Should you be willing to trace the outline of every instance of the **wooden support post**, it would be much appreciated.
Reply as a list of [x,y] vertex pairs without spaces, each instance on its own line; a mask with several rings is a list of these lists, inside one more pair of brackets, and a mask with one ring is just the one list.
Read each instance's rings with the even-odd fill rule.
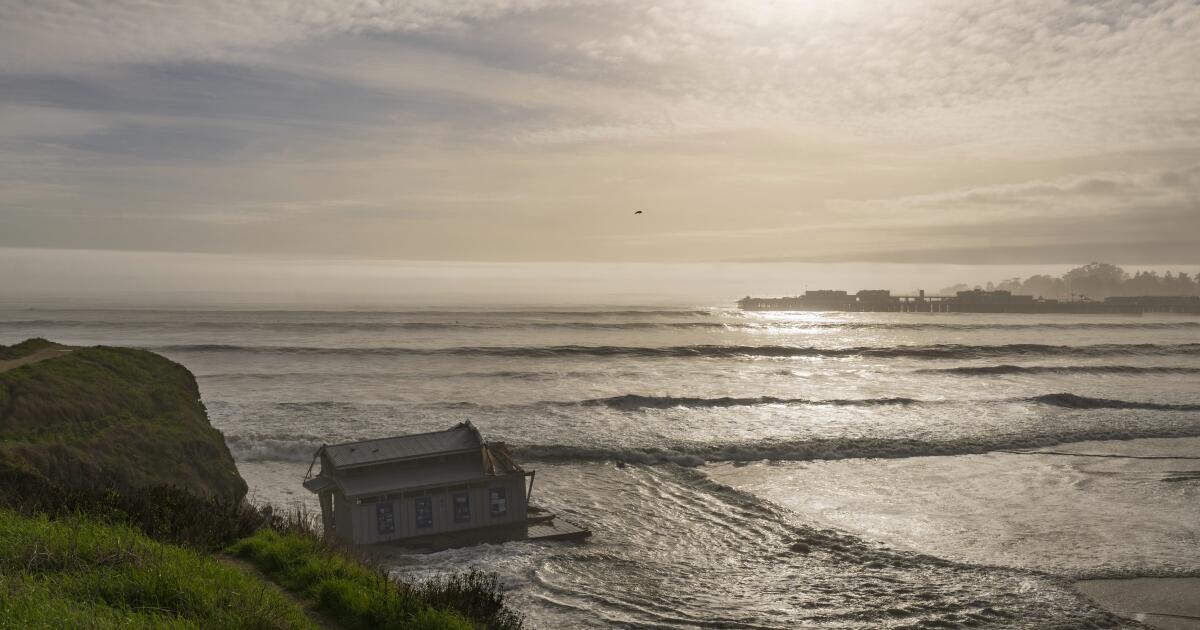
[[319,494],[319,501],[322,513],[323,536],[327,539],[332,539],[334,532],[334,518],[333,509],[332,492],[328,491],[324,491]]

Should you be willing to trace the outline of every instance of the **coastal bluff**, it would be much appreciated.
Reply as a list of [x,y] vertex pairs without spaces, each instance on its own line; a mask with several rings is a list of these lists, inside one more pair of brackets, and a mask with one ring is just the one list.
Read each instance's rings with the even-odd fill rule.
[[181,365],[149,351],[114,347],[69,348],[43,339],[32,339],[12,346],[0,346],[0,469],[16,470],[69,486],[110,486],[127,489],[168,485],[237,505],[248,491],[221,433],[210,425],[194,376]]
[[152,352],[118,347],[67,347],[38,338],[0,349],[0,629],[55,630],[59,628],[223,628],[252,630],[315,630],[323,628],[400,628],[416,630],[521,630],[522,616],[508,607],[497,576],[474,570],[418,582],[400,581],[369,558],[330,543],[304,514],[245,501],[247,489],[221,434],[210,425],[194,376],[184,367]]

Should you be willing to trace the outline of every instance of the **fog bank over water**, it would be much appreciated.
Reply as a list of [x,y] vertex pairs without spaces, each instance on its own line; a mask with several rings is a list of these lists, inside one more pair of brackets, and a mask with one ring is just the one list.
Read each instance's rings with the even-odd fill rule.
[[0,248],[0,303],[6,306],[101,307],[239,306],[344,308],[435,305],[640,304],[728,305],[744,295],[783,295],[824,288],[855,290],[875,287],[907,292],[923,288],[929,293],[951,284],[1042,273],[1061,274],[1070,266],[1036,265],[946,265],[851,263],[829,264],[793,263],[505,263],[299,259],[171,253]]

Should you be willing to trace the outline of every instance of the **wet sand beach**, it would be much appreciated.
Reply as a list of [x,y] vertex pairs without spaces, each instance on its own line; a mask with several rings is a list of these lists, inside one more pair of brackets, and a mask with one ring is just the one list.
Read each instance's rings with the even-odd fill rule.
[[1182,578],[1141,578],[1106,580],[1083,580],[1076,583],[1079,590],[1098,604],[1119,615],[1137,620],[1153,627],[1165,630],[1200,630],[1200,578],[1186,577]]

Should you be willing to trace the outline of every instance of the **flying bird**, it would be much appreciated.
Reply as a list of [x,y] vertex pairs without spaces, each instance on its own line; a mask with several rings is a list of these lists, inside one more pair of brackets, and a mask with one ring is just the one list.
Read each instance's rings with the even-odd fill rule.
[[637,215],[643,214],[643,211],[639,210],[637,211],[635,211],[634,214]]

